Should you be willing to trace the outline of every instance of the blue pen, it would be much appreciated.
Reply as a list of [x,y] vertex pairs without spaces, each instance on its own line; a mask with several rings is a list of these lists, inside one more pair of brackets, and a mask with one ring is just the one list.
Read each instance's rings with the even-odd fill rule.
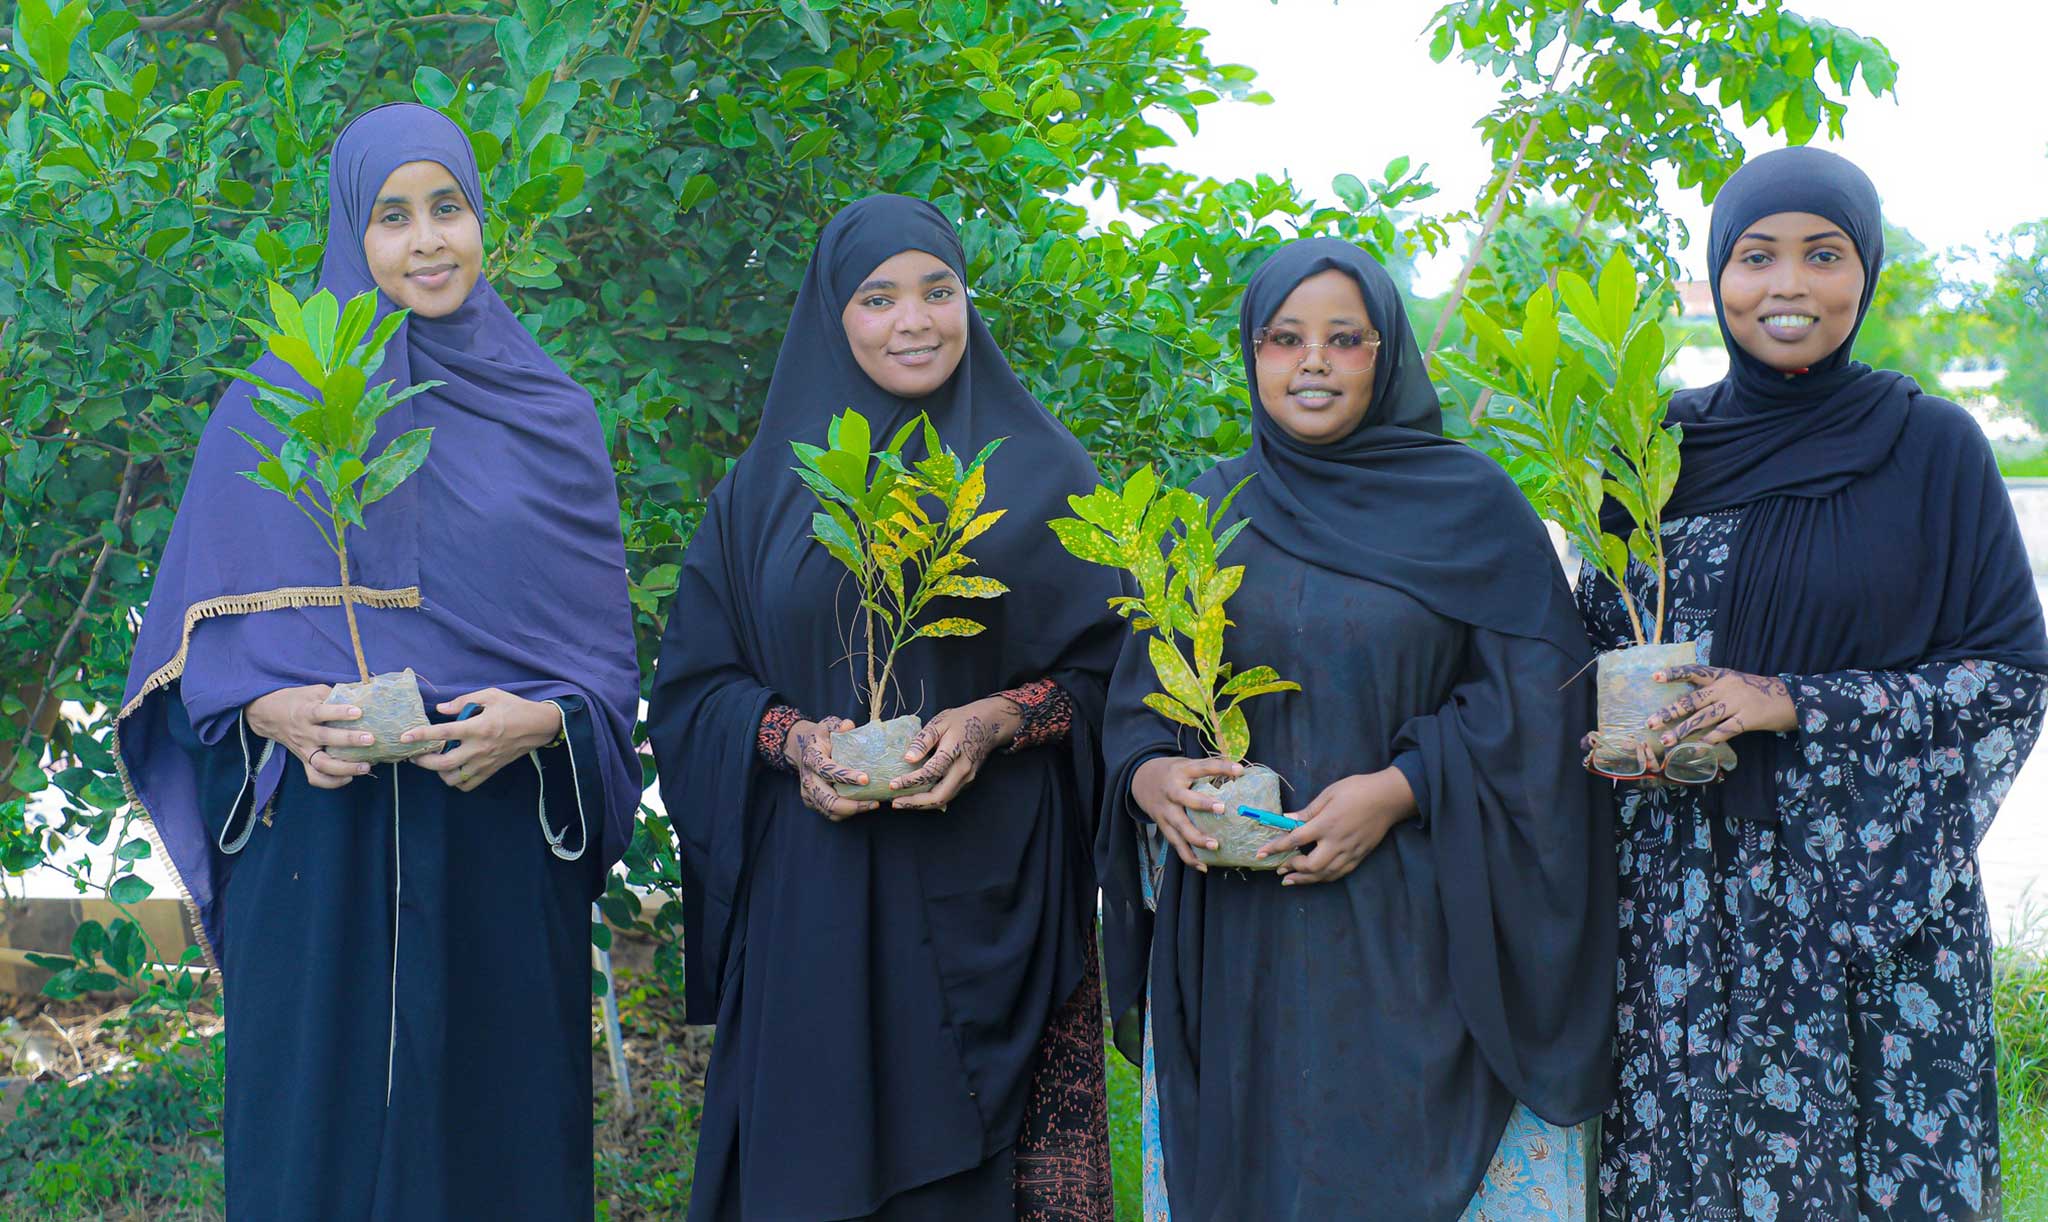
[[1292,831],[1302,826],[1302,821],[1288,818],[1280,814],[1240,804],[1234,812],[1240,816],[1251,819],[1263,825],[1285,831]]

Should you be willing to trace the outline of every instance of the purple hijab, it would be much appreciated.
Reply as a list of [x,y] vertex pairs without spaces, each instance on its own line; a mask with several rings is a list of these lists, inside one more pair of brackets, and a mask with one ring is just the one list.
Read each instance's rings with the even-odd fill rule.
[[[441,382],[384,417],[372,453],[414,426],[434,429],[429,456],[414,477],[370,509],[350,540],[351,576],[367,593],[357,615],[372,672],[413,667],[429,704],[492,685],[533,700],[581,697],[587,704],[603,764],[603,854],[607,865],[623,855],[643,786],[632,739],[639,685],[614,475],[591,397],[560,370],[481,275],[462,307],[442,318],[409,317],[390,344],[378,377],[398,383]],[[255,453],[232,428],[278,445],[278,431],[253,412],[250,392],[239,383],[224,395],[207,423],[141,626],[116,727],[116,752],[131,799],[144,809],[212,952],[221,945],[213,863],[195,760],[172,739],[162,696],[177,696],[203,742],[219,745],[249,702],[279,688],[358,679],[339,602],[337,563],[300,512],[238,474],[255,466]],[[347,126],[332,148],[328,237],[320,284],[343,302],[375,286],[361,243],[382,183],[401,164],[431,160],[450,170],[482,224],[484,202],[470,143],[457,124],[425,106],[398,104],[371,109]],[[277,750],[258,778],[257,810],[274,796],[289,756]],[[306,388],[284,363],[266,354],[253,369],[272,383]],[[379,315],[395,307],[380,295]]]

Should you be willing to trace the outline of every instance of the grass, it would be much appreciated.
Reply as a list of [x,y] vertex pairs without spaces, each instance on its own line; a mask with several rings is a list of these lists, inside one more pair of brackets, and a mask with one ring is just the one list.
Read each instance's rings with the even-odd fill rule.
[[[69,1086],[53,1082],[32,1088],[15,1116],[0,1116],[0,1218],[195,1218],[216,1216],[222,1187],[216,1121],[220,1084],[218,1065],[169,1060]],[[634,1116],[624,1116],[602,1066],[596,1072],[598,1218],[611,1222],[678,1217],[687,1205],[708,1037],[704,1030],[681,1027],[679,1003],[639,963],[621,972],[621,1006],[637,1102]],[[1994,1011],[1997,1024],[2006,1222],[2048,1222],[2048,911],[2034,910],[2023,930],[1995,951]],[[1105,1042],[1112,1163],[1118,1222],[1141,1222],[1139,1071]]]
[[2001,457],[1998,462],[2001,475],[2008,478],[2041,478],[2048,477],[2048,452],[2022,457]]
[[1116,1219],[1120,1222],[1140,1222],[1142,1215],[1142,1172],[1140,1131],[1141,1083],[1139,1069],[1126,1060],[1111,1044],[1106,1046],[1109,1123],[1113,1181],[1115,1189]]
[[1995,951],[1993,1005],[1997,1032],[2001,1149],[2007,1222],[2048,1222],[2048,911],[2030,904],[2022,909],[2013,934]]

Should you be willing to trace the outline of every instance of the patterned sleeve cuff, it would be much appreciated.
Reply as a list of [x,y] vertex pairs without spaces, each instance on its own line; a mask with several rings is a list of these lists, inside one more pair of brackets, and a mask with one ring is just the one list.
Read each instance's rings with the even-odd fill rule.
[[775,769],[786,772],[794,772],[784,753],[787,737],[794,724],[806,719],[799,709],[785,705],[773,705],[765,712],[757,734],[757,751],[763,763]]
[[1070,696],[1054,679],[1047,677],[998,694],[1017,706],[1022,716],[1019,729],[1007,751],[1012,753],[1062,741],[1072,729],[1074,707]]

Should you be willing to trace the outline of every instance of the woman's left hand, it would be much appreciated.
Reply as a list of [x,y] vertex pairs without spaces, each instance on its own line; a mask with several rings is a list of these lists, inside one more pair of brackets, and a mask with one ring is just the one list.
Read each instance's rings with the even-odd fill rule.
[[1303,821],[1301,826],[1263,845],[1256,854],[1261,858],[1291,850],[1307,850],[1305,854],[1279,866],[1283,886],[1337,881],[1347,875],[1378,846],[1392,828],[1416,813],[1416,802],[1405,775],[1391,766],[1377,773],[1348,776],[1328,786],[1301,812],[1292,816]]
[[913,739],[905,755],[906,762],[926,761],[922,767],[891,782],[892,789],[909,789],[926,784],[934,786],[925,792],[889,799],[895,809],[944,809],[976,776],[990,754],[1014,741],[1022,723],[1021,709],[1003,697],[992,697],[940,712]]
[[476,789],[507,764],[553,742],[562,729],[561,712],[553,704],[528,700],[496,688],[468,693],[437,705],[437,711],[452,715],[471,702],[482,706],[482,711],[466,720],[432,725],[401,734],[401,742],[460,741],[458,747],[413,757],[413,763],[442,775],[445,784],[465,793]]
[[1749,731],[1788,732],[1796,728],[1796,711],[1784,682],[1776,678],[1745,673],[1718,667],[1694,664],[1671,667],[1652,676],[1655,682],[1690,682],[1696,689],[1650,717],[1646,728],[1659,732],[1653,744],[1658,754],[1705,731],[1699,740],[1708,744],[1722,743]]

